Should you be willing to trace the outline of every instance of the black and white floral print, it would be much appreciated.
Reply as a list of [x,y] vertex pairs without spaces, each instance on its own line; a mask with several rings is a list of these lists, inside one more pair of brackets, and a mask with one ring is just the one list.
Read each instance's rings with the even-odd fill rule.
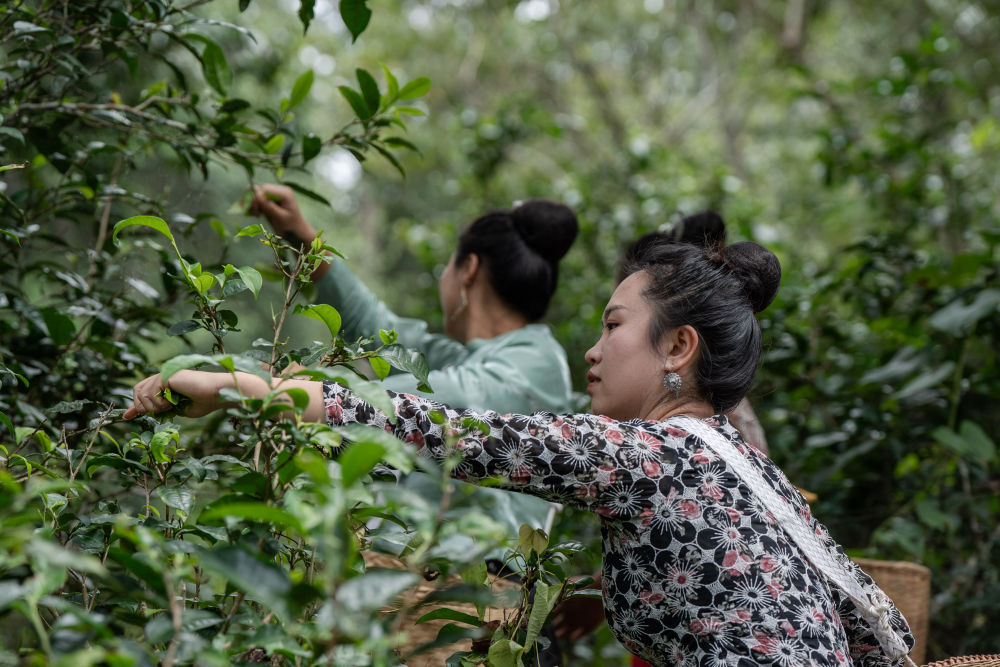
[[[628,650],[654,665],[737,666],[856,665],[871,667],[895,664],[883,654],[874,635],[848,599],[818,574],[746,485],[701,440],[671,422],[617,421],[594,415],[502,415],[451,409],[423,398],[390,392],[396,411],[395,424],[340,385],[328,381],[324,386],[327,421],[334,425],[358,421],[384,429],[417,447],[422,454],[441,460],[452,443],[464,453],[455,475],[473,482],[498,475],[508,480],[505,487],[595,512],[602,523],[603,572],[605,611],[611,630]],[[723,415],[705,421],[735,445],[828,544],[834,545],[825,528],[814,519],[804,499],[770,460],[745,444]],[[893,607],[890,621],[912,648],[913,640],[901,615]],[[838,551],[866,591],[873,588],[872,580]],[[429,416],[436,411],[447,415],[444,425]],[[471,418],[476,428],[462,427]]]

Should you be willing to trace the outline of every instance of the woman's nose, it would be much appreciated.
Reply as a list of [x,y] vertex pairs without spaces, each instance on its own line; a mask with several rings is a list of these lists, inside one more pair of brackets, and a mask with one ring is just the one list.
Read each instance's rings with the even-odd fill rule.
[[585,360],[592,365],[596,365],[599,361],[598,344],[594,344],[585,354]]

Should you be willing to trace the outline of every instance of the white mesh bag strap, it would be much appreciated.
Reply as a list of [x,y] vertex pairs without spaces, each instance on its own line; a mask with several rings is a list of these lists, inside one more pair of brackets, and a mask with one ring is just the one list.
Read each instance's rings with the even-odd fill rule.
[[855,578],[848,558],[838,559],[838,554],[823,543],[803,517],[765,480],[761,471],[747,460],[726,438],[702,421],[693,417],[683,416],[675,419],[682,422],[681,426],[704,441],[754,493],[774,516],[784,531],[807,557],[810,563],[851,599],[860,614],[871,627],[885,654],[894,661],[906,657],[908,664],[915,665],[908,655],[908,649],[903,639],[890,625],[891,602],[887,596],[870,596]]

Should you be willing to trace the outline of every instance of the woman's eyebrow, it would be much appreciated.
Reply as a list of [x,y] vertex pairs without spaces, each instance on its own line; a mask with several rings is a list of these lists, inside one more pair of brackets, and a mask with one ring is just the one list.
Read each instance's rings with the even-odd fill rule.
[[609,305],[605,310],[602,316],[602,322],[605,322],[610,314],[618,310],[626,309],[624,305],[616,304],[612,305]]

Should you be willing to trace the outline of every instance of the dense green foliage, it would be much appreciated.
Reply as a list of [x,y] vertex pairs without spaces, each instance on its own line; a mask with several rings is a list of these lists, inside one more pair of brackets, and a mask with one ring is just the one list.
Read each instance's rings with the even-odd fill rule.
[[[582,236],[566,260],[550,320],[567,348],[579,385],[620,248],[630,239],[702,207],[723,212],[734,237],[764,241],[781,256],[786,275],[777,301],[762,315],[767,349],[753,399],[776,459],[795,482],[819,494],[813,510],[854,553],[922,562],[933,569],[930,657],[1000,650],[1000,488],[997,484],[1000,381],[1000,208],[1000,66],[993,43],[1000,21],[996,2],[607,2],[578,7],[549,1],[446,3],[399,0],[370,13],[363,0],[271,7],[259,2],[93,1],[68,3],[36,1],[0,7],[0,497],[0,662],[126,664],[261,661],[394,664],[389,637],[401,628],[378,607],[429,567],[469,582],[450,597],[486,602],[480,554],[502,537],[488,517],[433,507],[370,474],[380,458],[403,470],[419,464],[391,439],[354,432],[354,444],[334,462],[324,457],[344,435],[328,428],[267,420],[274,397],[201,424],[118,422],[131,382],[143,373],[198,364],[259,372],[257,362],[304,362],[317,376],[339,376],[377,401],[380,393],[351,369],[382,374],[391,365],[421,372],[420,359],[392,341],[344,341],[335,312],[305,305],[306,275],[320,248],[296,249],[243,218],[247,183],[276,179],[295,186],[315,224],[338,218],[327,238],[405,314],[440,320],[433,284],[462,224],[481,212],[531,195],[561,199],[580,212]],[[565,511],[550,549],[538,535],[523,535],[519,553],[546,586],[541,603],[495,634],[493,661],[503,665],[562,593],[566,554],[590,546],[570,567],[579,574],[594,571],[597,537],[593,519]],[[360,572],[361,526],[377,515],[411,526],[410,570]],[[576,646],[575,665],[620,662],[622,653],[605,631]],[[476,620],[455,615],[447,634],[476,636]],[[349,166],[357,158],[368,170],[360,182]]]
[[[263,374],[262,362],[280,371],[291,361],[305,365],[311,378],[337,378],[388,411],[387,395],[362,376],[360,363],[382,378],[392,366],[426,379],[427,363],[383,331],[378,341],[339,338],[340,318],[333,307],[296,300],[328,244],[297,248],[253,224],[232,228],[231,215],[191,214],[166,203],[170,192],[153,175],[175,164],[207,180],[216,169],[238,169],[251,183],[260,169],[283,176],[336,146],[362,159],[374,151],[402,171],[395,150],[411,148],[402,119],[422,112],[405,104],[425,94],[431,82],[419,77],[401,85],[386,67],[381,86],[365,68],[356,70],[356,85],[339,86],[346,108],[342,130],[305,132],[293,112],[307,101],[315,74],[306,69],[272,108],[233,95],[229,51],[254,39],[244,27],[191,13],[193,8],[152,1],[18,4],[0,14],[5,56],[2,114],[5,155],[14,156],[0,201],[3,230],[3,314],[0,324],[3,435],[0,514],[0,660],[5,664],[221,664],[274,661],[327,664],[398,664],[393,649],[403,616],[380,613],[383,606],[430,571],[443,576],[460,571],[466,583],[437,591],[437,599],[475,602],[481,615],[452,613],[442,639],[482,637],[481,612],[492,601],[482,555],[503,536],[493,520],[473,512],[457,517],[369,474],[381,460],[406,473],[416,466],[414,453],[380,430],[343,429],[276,419],[282,395],[301,413],[305,396],[291,389],[252,402],[236,395],[238,406],[201,428],[183,428],[166,419],[121,423],[122,401],[136,375],[158,369],[165,376],[194,365]],[[507,652],[506,664],[533,647],[538,627],[556,603],[574,593],[559,565],[579,544],[555,544],[528,530],[516,555],[539,592],[531,605],[522,591],[518,613],[494,632],[495,646],[468,658],[468,665],[484,662],[487,650]],[[266,276],[252,266],[225,261],[225,249],[255,243],[271,250],[271,268],[262,271],[281,287],[273,305],[271,335],[238,352],[229,351],[231,335],[241,327],[240,296],[260,296]],[[412,528],[404,537],[408,569],[365,569],[358,553],[379,534],[364,527],[375,517]],[[204,350],[151,366],[149,341],[183,335]],[[322,322],[326,341],[295,345],[283,328],[293,314]],[[363,2],[345,1],[339,10],[355,39],[371,16]],[[223,260],[190,251],[201,226],[222,240]],[[303,2],[297,16],[306,29],[312,18],[312,3]],[[426,470],[446,484],[451,464]],[[324,199],[293,181],[285,181],[304,196]],[[178,322],[169,312],[175,304],[187,312]],[[157,267],[137,273],[135,262]]]

